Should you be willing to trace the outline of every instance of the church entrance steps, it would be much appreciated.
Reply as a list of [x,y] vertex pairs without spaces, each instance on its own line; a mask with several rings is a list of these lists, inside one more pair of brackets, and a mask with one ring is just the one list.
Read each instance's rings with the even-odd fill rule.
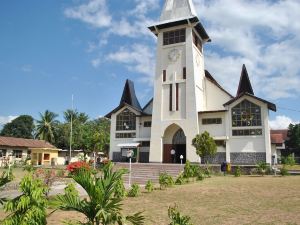
[[[180,172],[182,172],[184,168],[184,165],[176,164],[170,164],[148,163],[132,163],[131,170],[131,184],[136,183],[142,185],[146,184],[147,181],[150,180],[154,183],[159,183],[159,174],[165,172],[172,176],[174,178],[176,178]],[[128,169],[129,171],[129,163],[116,163],[115,166],[116,169]],[[129,174],[123,175],[124,181],[127,185],[129,181]]]

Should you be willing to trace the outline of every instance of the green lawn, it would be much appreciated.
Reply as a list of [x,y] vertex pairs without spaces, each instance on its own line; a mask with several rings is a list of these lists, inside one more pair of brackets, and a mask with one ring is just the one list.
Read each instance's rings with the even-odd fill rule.
[[[167,215],[168,206],[176,203],[184,214],[191,216],[195,225],[226,224],[230,225],[239,224],[270,224],[287,225],[300,224],[300,176],[278,177],[269,176],[263,177],[251,177],[246,176],[238,178],[230,177],[215,177],[207,179],[202,182],[179,186],[165,190],[157,190],[152,193],[143,193],[140,197],[134,198],[127,198],[124,202],[124,213],[132,213],[138,211],[143,211],[147,219],[145,225],[166,225],[169,221]],[[70,218],[75,219],[84,218],[76,212],[64,212],[58,211],[51,216],[48,220],[48,224],[60,224],[59,221]]]
[[[139,211],[143,211],[146,218],[145,225],[166,225],[169,221],[167,215],[168,206],[172,205],[176,203],[179,207],[182,213],[191,217],[194,225],[226,224],[230,225],[241,224],[272,224],[289,225],[300,224],[300,176],[293,176],[281,177],[267,176],[263,177],[255,176],[244,176],[236,178],[231,176],[216,176],[200,182],[175,187],[164,190],[156,190],[150,194],[143,192],[138,198],[129,198],[125,199],[123,208],[125,214],[133,213]],[[84,221],[84,217],[76,212],[69,212],[57,211],[48,218],[48,224],[53,225],[64,224],[60,221],[68,219],[76,219]],[[20,169],[15,169],[15,174],[18,180],[26,173]],[[4,213],[0,209],[0,218],[4,218]]]

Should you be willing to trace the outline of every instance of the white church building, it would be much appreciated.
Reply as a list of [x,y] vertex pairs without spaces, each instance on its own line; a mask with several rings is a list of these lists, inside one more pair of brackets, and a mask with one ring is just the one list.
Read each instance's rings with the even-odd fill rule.
[[[253,91],[245,65],[242,66],[239,85],[235,96],[233,96],[224,89],[204,67],[204,53],[203,46],[211,40],[198,18],[192,0],[166,0],[159,22],[148,29],[157,37],[157,48],[156,71],[154,79],[154,97],[142,108],[136,96],[133,82],[129,80],[126,81],[120,103],[117,107],[105,116],[111,119],[110,158],[114,161],[126,161],[127,150],[132,149],[138,162],[148,162],[171,163],[171,149],[175,149],[175,161],[179,164],[181,155],[192,162],[198,162],[199,158],[192,144],[192,139],[198,134],[208,131],[218,146],[216,155],[208,160],[212,163],[221,163],[225,161],[235,164],[252,165],[262,161],[271,163],[271,147],[269,121],[269,110],[276,111],[276,105],[256,96]],[[232,74],[238,79],[238,74]]]

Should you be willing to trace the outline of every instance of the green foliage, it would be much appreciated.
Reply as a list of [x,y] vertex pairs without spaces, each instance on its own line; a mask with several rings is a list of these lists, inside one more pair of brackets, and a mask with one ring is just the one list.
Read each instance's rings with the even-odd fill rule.
[[288,169],[284,166],[280,169],[280,173],[282,176],[286,176],[289,175]]
[[56,119],[58,115],[48,110],[46,110],[43,115],[40,112],[40,120],[37,120],[37,124],[36,137],[40,138],[39,139],[47,141],[51,143],[55,143],[54,135],[54,131],[55,127],[58,123],[58,122]]
[[164,173],[160,173],[159,178],[160,189],[162,189],[173,186],[174,185],[174,181],[171,175],[170,175],[165,172]]
[[115,192],[115,196],[119,198],[124,198],[126,195],[127,194],[126,191],[124,184],[123,179],[119,179],[117,182]]
[[137,184],[132,184],[131,188],[128,192],[128,196],[131,197],[137,197],[140,193],[140,186]]
[[88,224],[97,225],[121,224],[130,223],[134,225],[139,225],[144,223],[144,218],[140,212],[130,216],[124,216],[121,212],[122,202],[121,204],[122,199],[114,194],[117,187],[117,184],[126,171],[122,170],[114,171],[112,163],[108,163],[103,169],[101,176],[99,177],[95,175],[89,170],[80,170],[71,177],[86,191],[88,198],[86,199],[81,199],[78,195],[74,195],[67,192],[63,195],[58,195],[55,200],[59,209],[68,211],[69,210],[73,210],[81,213],[85,215],[88,222]]
[[205,132],[199,135],[198,133],[195,138],[192,140],[192,144],[196,149],[196,153],[202,158],[208,157],[209,156],[213,156],[216,154],[217,150],[217,146],[214,140],[206,130]]
[[76,186],[75,183],[71,182],[72,183],[67,183],[69,184],[65,187],[64,191],[65,190],[66,195],[72,196],[75,197],[79,195],[79,193],[77,189],[76,190]]
[[42,225],[46,224],[46,214],[47,200],[45,196],[47,189],[41,180],[33,178],[32,174],[30,173],[23,178],[20,184],[20,190],[22,193],[21,195],[5,203],[4,208],[6,212],[12,212],[4,219],[3,224],[6,225]]
[[300,124],[294,124],[296,125],[290,124],[288,128],[288,141],[286,141],[286,144],[288,148],[293,149],[297,149],[299,152],[300,148]]
[[29,172],[33,172],[35,169],[32,164],[26,164],[25,166],[24,164],[23,170]]
[[286,157],[282,157],[282,164],[293,166],[297,163],[296,162],[293,154],[291,154]]
[[[3,172],[0,178],[0,188],[2,187],[13,180],[14,177],[12,173],[12,170],[7,170],[9,171],[3,171]],[[1,205],[8,200],[5,198],[0,198],[0,205]]]
[[181,214],[178,209],[178,206],[176,205],[172,207],[170,206],[168,210],[168,215],[171,221],[172,222],[168,225],[193,225],[190,220],[192,219],[188,216],[181,215]]
[[34,123],[34,119],[30,116],[28,115],[22,115],[13,120],[9,123],[5,124],[0,134],[2,136],[7,136],[21,138],[29,138],[29,139],[33,138],[34,129],[35,127]]
[[153,191],[154,190],[154,186],[152,181],[150,180],[148,180],[145,186],[145,188],[149,193]]
[[186,183],[183,173],[180,173],[177,177],[175,181],[175,184],[180,185],[182,185]]
[[188,178],[193,177],[193,170],[191,164],[189,160],[187,160],[185,165],[184,168],[183,174],[184,178],[190,179]]
[[257,173],[261,175],[262,176],[263,176],[267,173],[269,166],[266,162],[259,162],[256,167],[257,171]]
[[241,170],[240,166],[236,166],[234,172],[234,176],[236,177],[240,177],[241,175]]

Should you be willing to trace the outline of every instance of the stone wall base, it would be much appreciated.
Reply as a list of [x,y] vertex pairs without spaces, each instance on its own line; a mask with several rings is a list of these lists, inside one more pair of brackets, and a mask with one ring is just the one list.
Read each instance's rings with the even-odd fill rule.
[[221,164],[222,162],[226,162],[226,153],[224,152],[219,152],[217,153],[216,154],[216,155],[212,157],[203,157],[201,161],[202,165],[203,164],[207,162],[211,164]]
[[259,163],[260,162],[266,162],[266,153],[262,152],[256,153],[238,152],[240,153],[230,153],[230,160],[232,164],[245,165],[255,165]]

